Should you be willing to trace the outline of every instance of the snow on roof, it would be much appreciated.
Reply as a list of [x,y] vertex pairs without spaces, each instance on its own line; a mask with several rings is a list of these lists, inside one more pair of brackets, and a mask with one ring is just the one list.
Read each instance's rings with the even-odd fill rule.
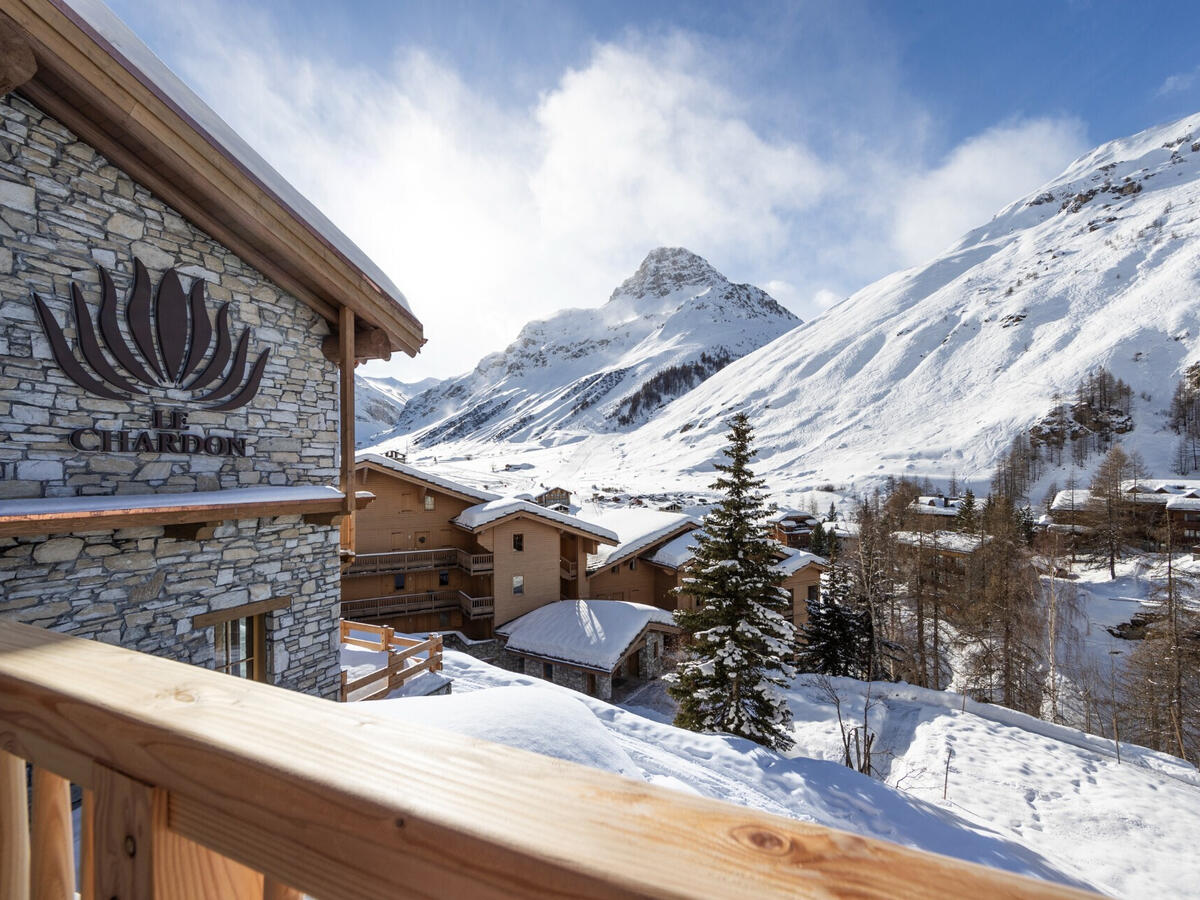
[[787,556],[774,566],[786,577],[792,575],[809,565],[829,566],[828,560],[810,552],[791,548],[787,548]]
[[670,568],[677,569],[689,563],[694,556],[697,544],[703,533],[703,529],[696,529],[680,535],[660,547],[650,558],[650,562]]
[[1200,498],[1187,497],[1183,496],[1171,496],[1165,505],[1168,510],[1180,510],[1193,511],[1200,510]]
[[397,460],[378,453],[368,451],[357,453],[355,458],[356,463],[369,462],[392,470],[400,474],[485,502],[500,499],[500,495],[478,489],[437,475],[425,470],[417,469]]
[[1062,490],[1057,493],[1051,505],[1051,511],[1067,511],[1085,509],[1091,498],[1091,491],[1083,488],[1075,490]]
[[900,531],[892,534],[896,541],[907,546],[914,546],[963,553],[971,553],[978,549],[987,539],[974,535],[948,531],[933,531],[927,533]]
[[268,193],[273,195],[298,218],[309,226],[392,300],[411,313],[411,309],[402,292],[380,268],[317,208],[274,169],[178,77],[100,0],[66,0],[69,6],[101,40],[112,48],[114,57],[142,81],[165,97],[209,142],[247,171]]
[[651,624],[674,626],[674,619],[670,612],[652,606],[623,601],[593,599],[589,600],[565,600],[554,602],[530,612],[495,629],[495,634],[507,637],[507,650],[548,658],[612,672],[640,632]]
[[489,501],[464,509],[452,522],[472,530],[479,528],[510,515],[517,513],[549,521],[581,531],[593,536],[602,541],[614,544],[618,541],[618,536],[610,530],[579,517],[541,506],[529,500],[516,497],[497,497]]
[[1126,492],[1149,493],[1184,494],[1192,492],[1200,493],[1200,480],[1190,479],[1170,478],[1172,479],[1130,479],[1121,482],[1121,489]]
[[699,527],[699,521],[694,517],[684,513],[632,508],[605,509],[592,519],[617,534],[620,543],[615,547],[588,556],[588,570],[594,570],[630,555],[638,553],[683,527]]
[[238,504],[279,503],[312,500],[335,500],[343,497],[342,492],[330,486],[308,485],[298,486],[238,488],[213,491],[108,495],[21,499],[0,501],[0,517],[19,517],[182,507],[219,506]]

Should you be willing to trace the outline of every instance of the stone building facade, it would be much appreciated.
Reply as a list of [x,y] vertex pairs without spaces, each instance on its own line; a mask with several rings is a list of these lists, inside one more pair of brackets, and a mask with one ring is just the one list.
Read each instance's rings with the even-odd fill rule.
[[[0,501],[222,491],[260,487],[337,485],[339,460],[338,367],[322,354],[321,340],[331,332],[326,321],[134,181],[66,127],[14,93],[0,99],[0,471]],[[195,617],[274,599],[264,617],[269,681],[329,697],[337,693],[336,624],[340,591],[337,525],[296,515],[225,521],[192,539],[161,526],[0,538],[0,615],[205,666],[214,664],[214,626],[196,627]],[[206,411],[194,404],[194,393],[165,388],[134,401],[97,396],[71,381],[57,362],[35,307],[34,294],[44,302],[73,349],[81,339],[72,299],[75,284],[89,314],[95,315],[102,289],[100,265],[110,274],[122,304],[133,286],[135,258],[143,263],[155,291],[167,270],[175,269],[186,292],[201,280],[209,319],[219,324],[218,309],[226,303],[232,343],[247,329],[250,360],[270,349],[255,400],[230,412]],[[98,438],[89,433],[83,451],[70,444],[77,429],[133,432],[151,428],[150,415],[159,409],[188,409],[186,431],[203,437],[246,438],[245,454],[97,451]]]
[[618,701],[628,694],[631,689],[663,674],[665,669],[667,633],[649,629],[641,641],[629,650],[612,670],[583,667],[561,660],[535,656],[510,650],[502,642],[498,643],[498,656],[490,661],[508,670],[539,678],[606,701],[613,701],[615,687]]

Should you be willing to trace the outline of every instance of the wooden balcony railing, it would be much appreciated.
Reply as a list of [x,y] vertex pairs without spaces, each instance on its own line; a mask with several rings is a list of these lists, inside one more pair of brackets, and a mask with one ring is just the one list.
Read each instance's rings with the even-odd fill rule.
[[341,643],[387,653],[387,664],[374,671],[351,680],[342,672],[340,700],[382,700],[410,679],[424,672],[436,672],[442,670],[443,638],[438,634],[432,632],[426,640],[418,640],[396,635],[392,627],[342,620],[339,627]]
[[459,548],[436,548],[438,549],[356,554],[345,572],[350,575],[375,574],[387,574],[455,567],[472,574],[485,574],[494,571],[494,554],[472,554]]
[[[68,782],[83,787],[81,891],[84,900],[157,900],[183,897],[228,900],[295,897],[298,890],[321,900],[410,897],[533,898],[669,897],[823,898],[1084,898],[1092,895],[935,855],[726,804],[381,715],[372,704],[339,704],[99,643],[12,623],[0,624],[0,897],[25,900],[30,880],[65,897],[76,883]],[[26,798],[26,759],[34,766],[32,824]]]
[[560,577],[565,580],[575,580],[578,575],[578,565],[576,561],[564,557],[560,559]]
[[460,590],[443,590],[408,594],[394,594],[380,597],[341,601],[341,617],[350,619],[375,618],[391,615],[403,615],[459,609],[473,619],[493,614],[494,602],[492,597],[473,597]]

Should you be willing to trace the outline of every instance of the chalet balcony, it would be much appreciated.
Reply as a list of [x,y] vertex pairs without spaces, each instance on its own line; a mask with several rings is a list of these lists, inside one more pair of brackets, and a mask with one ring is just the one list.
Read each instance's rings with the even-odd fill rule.
[[577,562],[566,558],[560,558],[560,578],[564,580],[576,580],[578,576],[578,566]]
[[438,548],[438,549],[357,554],[346,570],[346,575],[385,574],[395,574],[427,570],[458,568],[472,575],[492,573],[494,568],[494,555],[489,553],[481,554],[472,554],[459,548]]
[[341,616],[346,619],[373,618],[460,609],[470,619],[486,618],[494,613],[494,597],[473,597],[460,590],[441,590],[417,593],[385,595],[381,597],[341,601]]
[[[0,895],[7,900],[46,896],[139,900],[188,897],[228,900],[295,900],[303,894],[322,900],[409,897],[875,897],[1084,898],[1089,894],[937,855],[732,805],[386,716],[372,703],[337,703],[144,654],[14,623],[0,623]],[[78,843],[72,829],[71,783],[83,789]],[[32,764],[32,803],[27,792],[27,762]]]

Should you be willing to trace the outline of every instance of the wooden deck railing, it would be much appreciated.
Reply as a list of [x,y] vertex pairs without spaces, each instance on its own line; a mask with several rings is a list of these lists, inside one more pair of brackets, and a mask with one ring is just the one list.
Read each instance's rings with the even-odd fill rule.
[[460,609],[472,619],[492,614],[495,600],[491,597],[473,597],[460,590],[442,590],[408,594],[397,594],[378,597],[341,601],[341,615],[345,618],[375,618],[393,615],[404,615]]
[[578,573],[578,565],[576,561],[565,558],[560,558],[560,578],[567,580],[576,580]]
[[459,548],[450,547],[425,550],[398,551],[356,554],[346,573],[351,575],[374,574],[387,574],[443,568],[456,567],[471,574],[484,574],[494,571],[494,554],[472,554]]
[[[424,672],[436,672],[442,669],[443,640],[440,634],[432,633],[424,641],[396,635],[393,627],[342,620],[339,627],[341,643],[387,653],[387,664],[378,669],[350,680],[345,671],[341,672],[341,701],[383,699],[410,679]],[[371,688],[375,689],[362,694],[364,689]]]
[[[0,625],[0,897],[25,900],[27,879],[68,892],[75,881],[67,781],[85,789],[81,850],[84,900],[292,898],[292,888],[323,900],[408,897],[535,898],[579,897],[1076,898],[1091,896],[1023,877],[726,804],[380,715],[373,704],[338,704],[107,645],[9,623]],[[32,829],[27,815],[25,759],[35,768]]]

